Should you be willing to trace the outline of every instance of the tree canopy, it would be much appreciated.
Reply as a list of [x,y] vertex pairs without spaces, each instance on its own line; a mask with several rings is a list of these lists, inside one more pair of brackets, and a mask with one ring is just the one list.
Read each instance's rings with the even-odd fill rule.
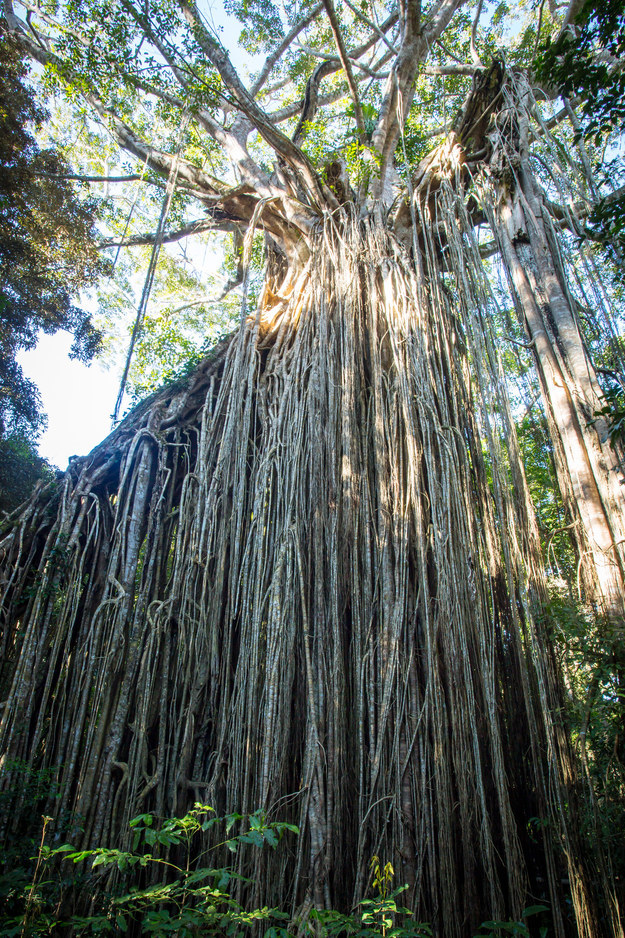
[[0,435],[18,431],[36,431],[41,421],[40,405],[36,388],[24,377],[16,360],[17,350],[34,347],[39,331],[52,332],[63,328],[74,334],[73,354],[85,360],[92,358],[98,346],[99,335],[92,324],[90,315],[74,305],[79,290],[91,286],[106,269],[96,247],[93,205],[77,198],[68,179],[69,165],[53,149],[41,150],[32,134],[33,128],[43,120],[44,112],[36,105],[33,92],[24,84],[28,69],[19,50],[8,38],[4,25],[2,33],[0,83],[0,164],[2,168],[0,186],[1,211],[0,216],[0,370]]

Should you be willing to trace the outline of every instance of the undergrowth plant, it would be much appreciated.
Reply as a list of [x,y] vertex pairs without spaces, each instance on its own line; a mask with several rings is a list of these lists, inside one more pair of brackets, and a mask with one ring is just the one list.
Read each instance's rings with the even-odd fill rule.
[[[20,877],[0,876],[0,937],[5,938],[60,934],[85,935],[126,934],[184,938],[195,936],[242,936],[248,933],[263,934],[265,938],[288,938],[297,934],[318,938],[431,938],[430,926],[411,922],[411,911],[398,905],[397,898],[408,886],[393,887],[394,870],[389,861],[384,866],[376,855],[371,860],[372,897],[361,901],[352,913],[313,909],[306,920],[293,921],[286,911],[265,906],[248,910],[235,896],[237,882],[250,882],[231,867],[211,865],[210,856],[224,846],[234,855],[242,845],[275,849],[287,832],[298,833],[297,826],[281,821],[269,822],[261,811],[245,816],[234,812],[219,818],[210,806],[198,803],[183,817],[160,819],[147,812],[131,820],[132,850],[103,847],[78,851],[69,843],[54,848],[45,843],[50,817],[44,817],[36,855],[24,860]],[[67,908],[72,887],[84,888],[89,885],[94,897],[88,914],[77,914]],[[223,837],[207,849],[202,835],[217,827],[223,828]],[[114,873],[119,882],[116,891],[109,891],[106,873]],[[154,872],[159,867],[163,875],[155,882]]]
[[373,896],[360,902],[356,910],[350,914],[344,914],[334,910],[311,910],[305,930],[308,934],[325,938],[375,938],[380,935],[384,938],[431,938],[433,929],[427,924],[414,922],[409,918],[412,914],[409,909],[397,905],[397,897],[408,888],[407,884],[393,889],[394,869],[389,861],[383,867],[379,858],[375,854],[370,861]]
[[[548,912],[548,907],[544,905],[535,905],[524,908],[518,921],[506,921],[494,920],[486,921],[481,924],[479,933],[474,938],[510,938],[530,938],[530,929],[527,922],[528,918]],[[533,927],[531,934],[536,934],[541,938],[547,938],[548,930],[547,925],[541,925],[537,928]]]

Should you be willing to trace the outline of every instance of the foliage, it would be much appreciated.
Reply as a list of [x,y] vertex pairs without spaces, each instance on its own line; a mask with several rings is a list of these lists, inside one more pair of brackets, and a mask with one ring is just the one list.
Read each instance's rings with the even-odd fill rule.
[[[603,243],[607,256],[613,264],[614,278],[618,281],[624,280],[623,258],[625,251],[625,198],[609,196],[598,201],[589,216],[589,227],[597,239]],[[617,173],[623,175],[623,166],[612,167],[612,178]],[[610,168],[606,166],[605,171],[607,177],[610,172]]]
[[[580,98],[581,125],[576,135],[600,148],[598,166],[601,180],[612,188],[623,172],[622,156],[604,163],[606,143],[625,129],[625,73],[621,65],[625,52],[625,0],[587,0],[575,20],[575,28],[564,29],[555,41],[547,40],[536,60],[535,70],[538,80],[557,87],[562,95]],[[625,250],[625,198],[621,195],[600,198],[590,214],[589,225],[596,238],[606,244],[608,256],[616,264],[616,277],[622,277],[622,263]]]
[[270,50],[272,43],[284,37],[284,29],[279,10],[271,0],[225,0],[224,7],[226,11],[235,15],[243,25],[240,41],[244,48],[251,53]]
[[[40,812],[44,804],[57,796],[54,770],[36,770],[20,760],[8,761],[3,765],[1,775],[4,781],[9,774],[13,774],[14,784],[0,792],[0,816],[5,824],[10,816],[14,822],[11,837],[4,837],[0,846],[0,934],[10,936],[22,933],[27,935],[45,933],[54,920],[51,914],[58,896],[58,882],[42,876],[41,855],[50,818],[44,817],[42,831]],[[8,807],[15,792],[15,785],[19,787],[21,810],[9,814]]]
[[1,32],[0,56],[0,436],[10,432],[37,432],[41,424],[39,399],[34,385],[25,379],[15,357],[19,349],[32,348],[36,343],[39,330],[49,333],[65,328],[74,334],[73,356],[88,361],[98,349],[99,334],[92,324],[90,315],[73,305],[72,298],[81,288],[91,285],[106,267],[97,254],[94,236],[94,203],[79,201],[69,182],[56,178],[68,173],[68,166],[54,149],[41,150],[27,127],[40,124],[45,116],[25,82],[27,71],[18,52]]
[[584,131],[586,135],[594,135],[597,143],[601,141],[602,134],[615,130],[621,130],[625,121],[625,75],[621,69],[613,66],[625,53],[625,0],[587,0],[576,20],[577,30],[564,30],[555,41],[547,40],[536,62],[535,70],[538,79],[557,86],[561,94],[568,96],[582,95],[581,111],[585,121]]
[[[240,297],[233,292],[220,299],[219,294],[221,288],[217,277],[204,273],[203,281],[196,271],[189,270],[183,259],[162,251],[158,266],[158,278],[153,288],[150,304],[137,345],[129,374],[129,390],[132,403],[136,403],[160,387],[189,374],[222,336],[231,331],[240,318]],[[222,272],[232,281],[236,273],[236,264],[223,263]],[[252,260],[256,273],[262,267],[259,252],[255,252]],[[120,346],[127,344],[129,337],[128,332],[120,338]]]
[[549,573],[559,578],[564,577],[574,582],[576,574],[576,559],[569,536],[569,522],[557,484],[553,455],[542,409],[536,403],[531,411],[525,414],[516,426],[526,476],[537,518],[545,560]]
[[[71,927],[75,934],[105,934],[140,930],[140,934],[160,936],[172,933],[182,936],[196,934],[199,928],[204,935],[242,935],[258,922],[280,923],[289,918],[287,914],[267,907],[247,910],[233,897],[233,888],[243,878],[229,867],[206,866],[207,853],[225,846],[234,854],[244,845],[275,848],[288,830],[297,833],[296,826],[283,822],[268,822],[260,812],[244,817],[238,813],[217,818],[210,807],[198,803],[184,817],[159,820],[149,813],[132,819],[133,851],[110,848],[76,851],[68,844],[51,848],[44,842],[49,818],[45,818],[39,846],[30,866],[21,863],[0,877],[0,900],[4,908],[0,935],[55,933]],[[80,869],[79,879],[96,883],[102,871],[113,868],[119,872],[118,885],[111,895],[97,891],[94,910],[85,915],[72,912],[67,906],[64,891],[77,877],[59,876],[59,861],[70,861]],[[217,826],[224,828],[224,838],[210,848],[206,848],[206,834]],[[164,871],[161,880],[148,886],[143,885],[145,872],[154,866]],[[276,938],[285,930],[275,923],[266,933]],[[242,833],[234,833],[234,827],[243,827]]]
[[[101,848],[77,851],[67,844],[52,848],[45,843],[50,817],[44,817],[38,844],[35,839],[20,841],[21,853],[36,851],[29,861],[18,852],[13,858],[14,866],[0,877],[0,907],[3,911],[0,927],[1,936],[54,934],[70,927],[76,935],[119,933],[190,936],[194,934],[240,936],[263,924],[265,938],[285,938],[292,933],[289,914],[276,908],[246,909],[235,896],[238,883],[248,882],[231,867],[206,866],[207,855],[224,847],[233,854],[247,847],[276,849],[286,832],[299,833],[295,824],[268,821],[261,811],[245,817],[235,812],[219,818],[208,805],[197,803],[184,817],[159,820],[151,813],[139,815],[130,822],[133,850]],[[293,923],[301,934],[326,938],[431,938],[430,926],[409,923],[410,911],[397,905],[396,898],[408,887],[392,888],[393,868],[389,862],[383,868],[375,855],[371,860],[373,898],[363,900],[356,911],[347,915],[334,910],[312,910],[306,920]],[[102,871],[117,870],[118,885],[108,898],[96,891],[95,907],[88,915],[67,912],[63,892],[76,877],[59,876],[59,863],[65,867],[70,862],[81,869],[80,879],[97,883]],[[24,767],[24,777],[30,786],[27,798],[36,803],[49,779]],[[162,870],[160,881],[142,886],[143,873],[156,866]],[[224,830],[218,841],[207,848],[206,837],[215,829]]]
[[3,512],[11,512],[27,499],[37,481],[53,479],[53,471],[48,462],[37,454],[34,443],[28,436],[18,433],[12,433],[0,439],[0,518]]
[[[49,95],[55,93],[50,105],[51,116],[37,137],[72,160],[78,174],[92,178],[88,188],[97,193],[98,225],[104,239],[114,243],[107,251],[109,257],[107,275],[99,277],[91,294],[98,307],[93,320],[103,337],[97,357],[108,367],[122,369],[150,256],[150,246],[119,247],[117,243],[143,230],[154,231],[162,205],[164,185],[152,169],[121,156],[103,127],[89,119],[88,109],[80,98],[59,93],[59,77],[45,72],[38,82]],[[129,400],[134,403],[191,369],[217,337],[231,328],[232,320],[239,312],[236,295],[229,296],[222,302],[216,301],[224,285],[217,275],[223,241],[232,236],[209,234],[197,241],[166,244],[160,252],[144,324],[133,356],[128,383]],[[178,142],[177,115],[157,102],[155,107],[147,96],[136,96],[131,87],[124,99],[124,108],[131,108],[133,121],[162,148],[175,148]],[[195,124],[189,125],[182,141],[186,160],[200,167],[209,159],[212,171],[221,171],[215,148],[200,134]],[[189,196],[179,186],[173,197],[166,227],[174,229],[188,220]],[[233,271],[225,264],[221,274],[229,279]]]
[[389,861],[383,867],[378,856],[374,855],[370,861],[371,885],[374,894],[372,898],[361,900],[355,913],[344,914],[334,910],[311,910],[308,922],[305,923],[305,934],[321,938],[375,938],[380,935],[384,938],[431,938],[432,930],[428,924],[412,922],[410,918],[412,914],[410,910],[397,905],[396,898],[409,887],[405,886],[393,888],[394,869]]
[[608,432],[611,444],[614,448],[625,446],[625,391],[619,382],[614,382],[604,389],[603,396],[603,406],[595,413],[595,421],[603,416],[608,422]]
[[570,727],[573,741],[579,752],[587,781],[591,784],[594,795],[582,815],[589,843],[596,843],[598,834],[609,853],[619,881],[625,876],[625,851],[621,833],[625,824],[625,741],[622,730],[625,689],[623,685],[623,659],[622,636],[609,620],[585,610],[575,598],[565,591],[554,588],[542,616],[547,634],[552,638],[564,677],[567,698],[566,717]]
[[409,887],[392,888],[394,873],[392,865],[389,861],[382,867],[379,859],[375,854],[371,860],[370,867],[372,879],[373,898],[362,900],[359,905],[361,911],[355,915],[344,915],[332,910],[313,910],[310,917],[313,922],[318,924],[322,935],[334,938],[341,936],[355,936],[355,938],[373,938],[380,935],[384,938],[430,938],[432,931],[429,925],[411,922],[408,917],[413,914],[407,909],[397,905],[396,898]]
[[[531,931],[527,923],[527,919],[548,911],[547,907],[543,905],[535,905],[524,908],[520,921],[504,921],[496,920],[486,921],[481,924],[479,934],[474,938],[506,938],[506,936],[512,936],[512,938],[530,938]],[[547,928],[543,925],[538,931],[540,938],[546,938],[547,932]]]
[[[6,710],[27,728],[18,741],[35,761],[42,748],[62,766],[64,790],[79,795],[111,838],[138,790],[163,804],[200,769],[229,804],[270,803],[307,789],[291,902],[311,883],[347,896],[373,845],[396,856],[408,837],[421,866],[419,903],[441,917],[437,930],[461,933],[486,880],[518,910],[526,868],[559,863],[545,840],[543,856],[526,855],[515,832],[546,805],[566,831],[565,797],[542,755],[552,750],[551,699],[532,690],[550,686],[551,647],[533,641],[531,617],[519,616],[519,599],[530,594],[522,571],[534,568],[520,478],[504,389],[488,352],[494,334],[474,316],[491,305],[474,239],[475,207],[454,154],[451,166],[441,147],[413,193],[404,191],[389,214],[377,210],[396,182],[448,128],[471,85],[466,127],[476,171],[500,145],[506,184],[514,189],[523,114],[535,129],[522,75],[511,69],[499,90],[473,75],[477,49],[492,56],[505,11],[500,4],[486,38],[477,30],[481,4],[468,4],[437,33],[428,29],[448,4],[430,4],[418,29],[405,20],[352,58],[362,107],[346,104],[345,81],[324,10],[284,51],[279,48],[291,15],[269,0],[232,0],[247,49],[286,54],[267,63],[266,116],[252,102],[205,18],[192,2],[111,4],[108,0],[73,0],[26,19],[22,41],[50,28],[50,69],[76,93],[84,92],[117,139],[135,158],[151,151],[152,212],[158,207],[163,181],[183,165],[186,189],[170,219],[183,224],[191,200],[223,230],[264,229],[269,258],[264,303],[253,332],[243,328],[199,381],[156,398],[92,459],[48,544],[36,601],[26,610],[17,588],[9,619],[18,636],[50,622],[34,663],[20,656],[21,696]],[[100,866],[125,884],[87,929],[234,930],[250,925],[222,868],[205,866],[199,846],[191,858],[207,876],[191,881],[186,834],[147,814],[136,820],[134,849],[64,850],[97,886]],[[318,913],[316,925],[331,934],[402,935],[392,867],[373,858],[371,876],[376,897],[362,900],[355,914]],[[163,305],[145,324],[144,374],[177,367],[181,303]],[[302,150],[289,137],[319,57],[338,64],[319,91],[330,104],[310,119]],[[342,8],[339,16],[348,49],[368,38],[372,23]],[[347,166],[358,209],[344,208],[327,159]],[[496,239],[505,192],[496,173],[483,208]],[[529,427],[535,457],[534,491],[549,477],[550,454]],[[18,567],[39,549],[26,532],[12,554]],[[526,937],[526,923],[491,920],[484,928]],[[540,28],[524,31],[517,58],[525,63],[539,38]],[[543,527],[553,530],[562,505],[545,497]],[[217,182],[208,137],[225,148]],[[535,239],[535,258],[548,266],[553,246]],[[62,722],[89,764],[52,730]],[[177,146],[177,126],[191,115],[194,128]],[[522,267],[525,240],[515,237],[513,262]],[[458,315],[467,340],[447,340]],[[570,867],[572,888],[584,893],[583,874]],[[512,762],[517,734],[528,766]],[[39,687],[47,688],[39,713],[30,703]],[[158,885],[146,886],[150,869],[166,871]],[[429,89],[410,109],[415,84]],[[434,72],[420,68],[434,46]],[[97,681],[90,662],[107,662]],[[154,135],[153,117],[161,119],[166,132]],[[493,798],[479,800],[487,777]],[[123,786],[111,768],[125,767]],[[377,156],[361,141],[376,139]]]

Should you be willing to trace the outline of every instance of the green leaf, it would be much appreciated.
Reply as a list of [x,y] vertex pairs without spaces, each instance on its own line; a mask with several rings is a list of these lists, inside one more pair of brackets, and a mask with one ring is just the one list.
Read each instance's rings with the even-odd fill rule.
[[149,814],[144,814],[136,817],[129,822],[129,827],[135,827],[141,824],[147,827],[152,826],[153,822],[153,815]]
[[248,843],[257,846],[262,846],[264,842],[264,837],[262,831],[252,830],[244,834],[238,836],[238,841],[244,843]]
[[177,834],[170,833],[166,831],[162,831],[157,833],[157,838],[160,843],[166,846],[172,845],[179,845],[181,842],[181,837]]
[[86,859],[91,856],[93,856],[96,851],[92,850],[87,850],[85,851],[79,851],[74,854],[68,854],[66,858],[71,860],[75,863],[78,863]]
[[71,853],[76,850],[72,845],[68,844],[64,844],[60,846],[52,849],[51,848],[49,855],[52,856],[59,854],[66,853]]
[[276,847],[278,843],[278,837],[275,832],[272,828],[268,828],[263,832],[264,840],[272,847]]
[[233,814],[227,815],[225,819],[226,823],[226,832],[228,833],[232,828],[237,821],[243,820],[243,816],[234,812]]
[[112,856],[102,853],[95,856],[92,866],[95,867],[101,866],[113,863],[118,859],[116,856]]
[[544,905],[533,905],[526,908],[522,911],[522,917],[525,918],[539,913],[548,911],[548,907]]
[[260,829],[263,825],[263,817],[261,812],[257,812],[249,816],[249,823],[251,828],[256,830]]

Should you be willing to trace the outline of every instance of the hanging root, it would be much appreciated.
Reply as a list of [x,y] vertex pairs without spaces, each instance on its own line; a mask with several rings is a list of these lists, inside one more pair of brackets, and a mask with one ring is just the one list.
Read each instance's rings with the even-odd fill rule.
[[[564,835],[561,751],[548,714],[555,701],[550,660],[536,636],[531,607],[540,592],[533,529],[507,405],[497,394],[496,362],[477,315],[454,298],[463,290],[480,304],[479,274],[466,273],[465,284],[444,285],[433,247],[418,283],[405,250],[380,227],[344,216],[321,225],[307,267],[291,279],[287,296],[266,291],[260,309],[178,390],[161,392],[137,410],[90,456],[71,467],[59,492],[40,494],[4,538],[4,646],[2,747],[7,766],[18,760],[57,772],[59,797],[46,810],[51,815],[81,820],[83,844],[122,843],[129,819],[139,812],[180,815],[198,795],[218,811],[264,811],[300,825],[298,841],[274,853],[242,855],[240,871],[255,878],[264,901],[295,909],[303,905],[349,907],[366,894],[371,855],[391,860],[415,912],[448,938],[471,934],[482,919],[518,919],[530,896],[548,897],[557,935],[563,934],[560,855],[555,847]],[[528,836],[528,822],[538,816],[545,822],[537,838]],[[475,391],[468,380],[469,357],[477,375]]]

